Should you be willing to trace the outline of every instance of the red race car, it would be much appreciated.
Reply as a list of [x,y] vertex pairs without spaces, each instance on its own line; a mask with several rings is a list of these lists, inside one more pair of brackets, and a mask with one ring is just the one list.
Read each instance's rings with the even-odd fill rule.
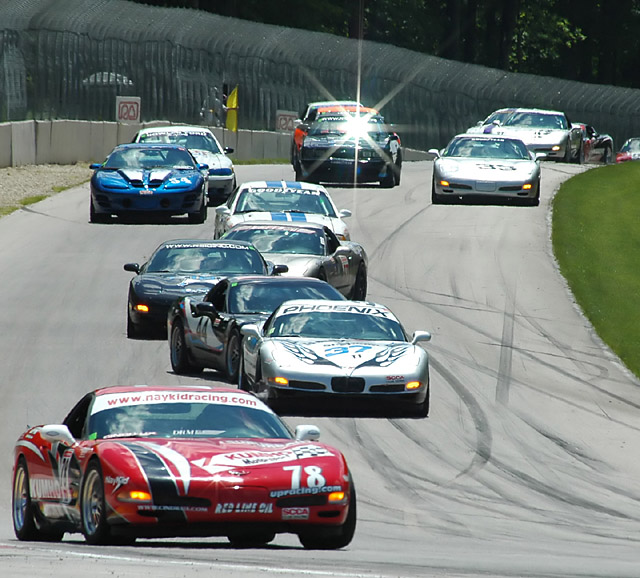
[[137,537],[226,536],[235,547],[260,546],[272,541],[277,533],[296,533],[304,548],[335,549],[349,545],[356,529],[356,491],[343,453],[317,441],[320,432],[315,426],[301,425],[294,432],[255,395],[232,388],[201,386],[116,386],[91,391],[77,403],[61,424],[30,427],[16,442],[12,497],[12,515],[15,534],[21,540],[60,541],[64,533],[82,532],[89,544],[133,543]]

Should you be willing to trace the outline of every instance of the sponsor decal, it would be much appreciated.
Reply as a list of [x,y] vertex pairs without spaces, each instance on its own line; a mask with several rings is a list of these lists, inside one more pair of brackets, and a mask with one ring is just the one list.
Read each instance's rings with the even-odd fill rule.
[[72,499],[72,495],[68,487],[64,487],[58,479],[36,477],[30,479],[30,490],[32,498],[44,500],[53,500],[65,503],[70,503]]
[[128,484],[130,480],[130,477],[122,476],[113,477],[111,476],[105,476],[105,484],[114,486],[111,493],[113,494],[117,492],[121,487]]
[[187,506],[165,505],[152,505],[154,504],[146,505],[138,505],[138,511],[169,512],[207,512],[209,508],[197,506]]
[[192,461],[191,463],[213,475],[243,466],[252,466],[266,464],[285,463],[304,459],[320,457],[327,457],[335,455],[324,447],[313,445],[304,445],[289,449],[272,452],[265,452],[258,450],[250,450],[217,455]]
[[282,509],[282,520],[305,520],[309,519],[310,513],[310,508],[306,507],[288,507]]
[[180,392],[150,391],[142,393],[118,394],[117,393],[101,395],[97,397],[92,407],[92,414],[111,408],[149,404],[155,404],[172,402],[177,403],[211,403],[216,404],[252,407],[263,410],[263,404],[251,396],[245,395],[233,395],[208,392]]
[[405,379],[403,375],[396,375],[392,376],[386,376],[386,380],[388,381],[399,382],[403,382]]
[[213,242],[209,243],[205,242],[201,242],[199,243],[169,243],[164,245],[164,248],[167,249],[200,248],[209,248],[230,249],[247,250],[251,250],[248,246],[231,243],[219,243]]
[[383,307],[379,307],[368,305],[344,305],[327,302],[328,303],[305,304],[293,305],[284,307],[279,315],[285,315],[304,312],[322,311],[323,312],[336,312],[367,315],[378,316],[396,320],[389,310]]
[[264,514],[269,514],[273,513],[273,503],[263,503],[241,502],[239,503],[221,503],[216,505],[215,514],[257,514],[255,513]]
[[342,487],[338,485],[327,485],[329,486],[313,487],[302,487],[278,490],[274,490],[269,493],[271,498],[278,498],[290,496],[311,495],[323,494],[324,493],[338,492],[342,491]]

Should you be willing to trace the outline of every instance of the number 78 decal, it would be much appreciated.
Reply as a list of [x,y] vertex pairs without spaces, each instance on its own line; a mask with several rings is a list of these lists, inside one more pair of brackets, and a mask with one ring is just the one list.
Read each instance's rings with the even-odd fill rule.
[[322,473],[322,468],[315,466],[305,466],[303,469],[301,465],[284,466],[282,470],[291,471],[291,489],[298,489],[302,486],[303,478],[303,471],[306,476],[305,482],[307,487],[311,488],[316,487],[322,487],[326,485],[326,481]]

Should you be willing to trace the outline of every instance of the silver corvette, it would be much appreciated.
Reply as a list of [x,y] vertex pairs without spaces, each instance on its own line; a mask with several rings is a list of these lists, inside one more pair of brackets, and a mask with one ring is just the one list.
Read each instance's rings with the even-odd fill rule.
[[430,340],[431,336],[427,331],[416,331],[410,339],[401,324],[389,309],[379,304],[361,301],[332,302],[321,300],[295,300],[284,302],[262,326],[251,324],[242,327],[243,338],[239,383],[240,388],[262,394],[270,405],[275,406],[283,399],[294,397],[331,396],[343,399],[366,398],[377,399],[383,402],[394,401],[408,404],[414,414],[423,417],[428,416],[430,399],[429,358],[427,352],[417,343]]
[[468,196],[484,196],[519,199],[525,204],[535,206],[539,204],[540,192],[540,161],[545,155],[531,153],[520,139],[499,136],[479,134],[463,134],[455,136],[444,150],[431,149],[429,152],[435,156],[433,170],[432,203],[436,204],[458,199]]

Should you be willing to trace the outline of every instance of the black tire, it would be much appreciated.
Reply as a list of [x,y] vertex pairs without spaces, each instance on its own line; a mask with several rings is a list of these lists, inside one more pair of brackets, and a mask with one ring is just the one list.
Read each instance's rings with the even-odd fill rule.
[[238,380],[240,365],[240,357],[241,353],[240,349],[241,345],[241,337],[238,331],[234,329],[230,333],[225,350],[225,363],[224,372],[227,379],[232,383],[236,383]]
[[443,196],[437,193],[436,192],[435,187],[435,183],[432,183],[432,204],[442,204],[444,201]]
[[24,458],[20,456],[15,470],[12,489],[12,516],[14,531],[17,538],[22,541],[39,541],[58,542],[63,539],[64,532],[53,530],[46,530],[38,526],[36,522],[34,507],[31,500],[30,493],[28,467]]
[[394,170],[395,182],[396,186],[400,185],[401,181],[401,163],[398,163],[394,165]]
[[110,529],[107,523],[107,514],[104,490],[104,485],[101,467],[97,461],[91,461],[87,468],[82,485],[80,499],[81,529],[87,543],[93,545],[101,545],[111,543],[111,536]]
[[327,282],[327,277],[326,273],[324,269],[320,269],[318,273],[318,279],[323,281]]
[[352,300],[359,301],[363,301],[366,299],[367,291],[367,274],[365,264],[361,263],[358,269],[355,282],[352,291],[350,298]]
[[111,216],[103,213],[97,213],[94,208],[93,201],[90,200],[90,212],[89,219],[91,223],[107,223]]
[[613,157],[611,148],[607,147],[604,151],[602,161],[604,165],[609,164],[613,161],[612,160]]
[[199,211],[195,213],[188,213],[188,219],[189,223],[194,224],[201,224],[205,222],[207,218],[208,210],[208,204],[206,195],[203,195],[201,205]]
[[249,548],[262,547],[269,543],[275,539],[275,533],[271,532],[254,532],[240,535],[231,535],[226,537],[234,548]]
[[332,550],[346,547],[352,540],[355,533],[357,513],[357,504],[355,487],[351,479],[350,503],[347,517],[344,524],[337,528],[316,528],[310,531],[302,532],[298,535],[300,542],[305,549],[311,549]]
[[196,366],[191,362],[184,334],[184,327],[181,319],[176,319],[173,323],[169,340],[171,365],[174,372],[181,375],[198,373],[202,371],[202,367]]
[[428,387],[427,393],[423,401],[415,405],[413,413],[416,417],[420,418],[424,418],[428,417],[430,409],[430,390]]
[[131,339],[133,339],[137,338],[140,334],[139,328],[136,325],[132,320],[129,314],[127,312],[127,337]]
[[295,181],[302,181],[303,179],[303,175],[301,167],[299,163],[295,163],[294,165]]
[[381,187],[386,188],[392,188],[396,185],[395,165],[387,165],[386,175],[380,181]]
[[241,351],[239,362],[238,377],[238,389],[245,391],[250,391],[252,390],[249,383],[247,376],[244,370],[244,359]]

